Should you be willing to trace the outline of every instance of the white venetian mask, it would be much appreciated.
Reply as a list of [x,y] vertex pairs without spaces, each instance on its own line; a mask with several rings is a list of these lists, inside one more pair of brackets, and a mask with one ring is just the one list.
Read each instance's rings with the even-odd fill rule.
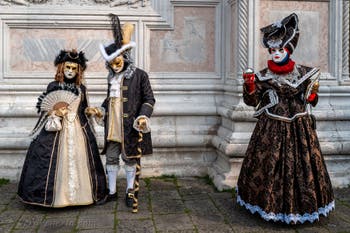
[[288,55],[287,49],[285,48],[271,48],[270,51],[271,51],[271,55],[272,59],[275,63],[279,63],[283,61],[284,61],[284,60]]
[[65,62],[64,67],[64,74],[67,79],[71,79],[74,78],[77,74],[78,68],[78,64],[73,62]]

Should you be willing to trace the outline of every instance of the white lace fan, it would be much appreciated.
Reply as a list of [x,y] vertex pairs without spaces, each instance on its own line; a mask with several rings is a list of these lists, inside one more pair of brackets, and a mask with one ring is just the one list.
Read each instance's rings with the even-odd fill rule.
[[73,93],[69,91],[63,90],[55,90],[57,91],[53,91],[46,95],[43,99],[40,107],[41,111],[47,111],[56,110],[62,107],[66,107],[72,103],[78,96]]

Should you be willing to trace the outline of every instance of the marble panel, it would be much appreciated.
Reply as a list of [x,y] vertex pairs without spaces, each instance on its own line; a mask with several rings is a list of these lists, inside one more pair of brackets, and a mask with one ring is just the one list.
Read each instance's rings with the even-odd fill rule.
[[76,49],[84,51],[88,60],[88,72],[106,72],[105,64],[99,50],[99,43],[107,44],[112,41],[112,34],[110,30],[82,29],[48,29],[42,28],[38,29],[20,28],[10,28],[9,33],[9,53],[4,60],[8,59],[10,72],[16,72],[20,73],[27,72],[32,72],[36,73],[45,72],[55,73],[55,69],[53,62],[61,49]]
[[175,7],[174,19],[175,21],[174,31],[157,31],[153,30],[151,33],[150,44],[151,48],[150,51],[151,63],[150,70],[153,72],[214,72],[215,66],[215,7],[201,7],[197,8],[189,7]]
[[40,5],[44,5],[59,6],[71,5],[76,6],[86,6],[90,7],[95,6],[106,6],[113,7],[134,8],[139,8],[144,7],[150,4],[150,0],[0,0],[0,6],[26,6],[28,7]]

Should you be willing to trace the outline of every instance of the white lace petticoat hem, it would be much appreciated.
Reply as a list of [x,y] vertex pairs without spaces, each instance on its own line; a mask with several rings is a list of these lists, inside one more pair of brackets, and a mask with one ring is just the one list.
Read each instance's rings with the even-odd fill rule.
[[298,214],[272,213],[274,212],[267,213],[260,207],[256,205],[252,205],[243,201],[239,195],[237,193],[237,203],[243,206],[253,214],[257,212],[263,219],[267,221],[272,220],[276,222],[279,221],[289,224],[292,222],[295,223],[299,222],[302,223],[308,221],[312,224],[315,220],[319,220],[319,216],[324,214],[325,218],[329,213],[329,212],[335,208],[335,202],[334,200],[328,204],[323,207],[320,208],[316,211],[311,214],[307,213],[303,214],[304,215]]

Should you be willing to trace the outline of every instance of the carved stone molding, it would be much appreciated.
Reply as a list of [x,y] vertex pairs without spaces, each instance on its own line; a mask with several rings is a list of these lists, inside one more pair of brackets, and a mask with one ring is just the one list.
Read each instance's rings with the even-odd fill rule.
[[238,58],[239,56],[238,63],[238,72],[242,72],[248,64],[248,9],[249,5],[248,0],[243,0],[238,2]]
[[6,6],[19,5],[29,6],[36,5],[45,5],[43,4],[50,5],[62,5],[66,4],[83,6],[90,6],[98,4],[106,5],[107,6],[112,7],[127,6],[132,8],[145,7],[146,5],[150,0],[0,0],[0,5],[8,5]]
[[344,1],[343,4],[343,42],[342,46],[343,46],[342,52],[343,50],[342,69],[343,67],[342,73],[343,79],[349,79],[349,66],[350,62],[349,57],[349,50],[350,36],[349,38],[350,30],[349,24],[350,20],[349,14],[350,8],[350,2],[348,1]]
[[257,2],[258,1],[242,0],[240,1],[235,1],[229,2],[237,7],[238,25],[237,24],[238,36],[237,49],[238,57],[237,72],[239,76],[246,67],[255,67],[255,49],[256,44],[255,33],[255,28],[257,24],[255,14]]
[[328,56],[329,62],[329,70],[332,75],[337,79],[337,81],[341,83],[345,81],[342,77],[343,53],[343,45],[339,42],[343,41],[343,10],[342,6],[344,1],[330,1],[329,8],[330,8],[329,27],[330,38],[329,39],[329,58]]

